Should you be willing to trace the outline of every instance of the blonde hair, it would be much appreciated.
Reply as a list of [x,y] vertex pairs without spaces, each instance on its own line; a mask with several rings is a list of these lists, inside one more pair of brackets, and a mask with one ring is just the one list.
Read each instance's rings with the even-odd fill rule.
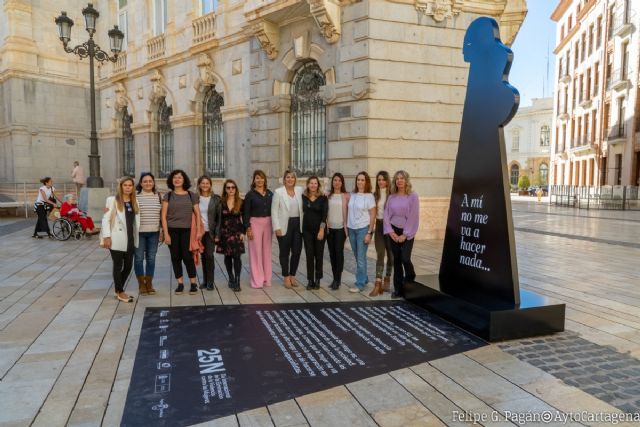
[[134,189],[130,196],[130,201],[134,211],[137,214],[139,211],[136,195],[135,188],[135,183],[134,178],[128,176],[124,176],[119,179],[115,198],[116,206],[117,211],[124,211],[124,193],[122,187],[125,182],[130,181]]
[[288,169],[287,171],[286,169],[283,175],[283,179],[282,183],[284,187],[285,186],[285,182],[287,175],[292,175],[294,178],[295,182],[294,183],[294,187],[297,182],[297,176],[295,172],[295,171]]
[[408,172],[402,170],[398,170],[394,175],[391,184],[390,194],[398,194],[398,189],[396,185],[396,179],[401,175],[405,180],[405,194],[410,194],[412,191],[412,186]]
[[310,195],[309,186],[311,180],[316,180],[318,184],[318,187],[316,191],[316,196],[318,197],[323,194],[322,193],[321,191],[322,185],[318,177],[316,176],[311,176],[307,178],[305,189],[303,194],[307,197],[311,196]]

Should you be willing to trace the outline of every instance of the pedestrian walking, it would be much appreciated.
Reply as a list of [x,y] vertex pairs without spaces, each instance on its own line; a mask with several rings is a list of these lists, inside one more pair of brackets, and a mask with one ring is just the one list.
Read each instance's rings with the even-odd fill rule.
[[46,233],[49,238],[53,239],[54,237],[50,230],[48,222],[48,213],[58,206],[58,201],[55,193],[55,189],[53,185],[53,181],[51,177],[46,177],[40,180],[42,185],[39,189],[37,198],[34,205],[34,208],[38,218],[36,224],[32,237],[40,239],[44,238],[38,234],[42,232]]
[[73,161],[73,168],[71,174],[72,180],[75,184],[76,188],[76,194],[79,194],[81,189],[86,183],[86,179],[85,174],[83,169],[78,161]]
[[251,189],[245,196],[243,204],[243,223],[246,228],[246,234],[248,241],[251,277],[251,284],[252,288],[270,287],[272,279],[272,237],[273,231],[271,213],[273,198],[273,192],[268,189],[266,174],[261,170],[256,170],[253,174]]

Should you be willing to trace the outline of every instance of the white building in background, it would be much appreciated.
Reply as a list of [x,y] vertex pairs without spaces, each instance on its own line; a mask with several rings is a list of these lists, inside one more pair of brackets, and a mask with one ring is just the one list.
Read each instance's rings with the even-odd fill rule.
[[640,22],[640,0],[560,0],[551,17],[557,24],[555,96],[552,135],[551,166],[551,184],[588,186],[601,185],[637,185],[640,180],[640,113],[639,84],[640,50],[639,34]]
[[532,186],[547,185],[549,176],[551,133],[553,110],[553,97],[533,99],[531,106],[520,108],[514,117],[505,128],[504,132],[507,154],[507,161],[509,169],[510,183],[512,187],[517,186],[519,176],[527,175]]

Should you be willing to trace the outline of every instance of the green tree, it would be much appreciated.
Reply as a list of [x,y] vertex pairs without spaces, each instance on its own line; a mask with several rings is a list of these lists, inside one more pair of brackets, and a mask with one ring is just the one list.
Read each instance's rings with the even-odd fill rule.
[[518,188],[522,190],[527,189],[530,185],[530,181],[527,175],[523,175],[519,177],[518,184]]

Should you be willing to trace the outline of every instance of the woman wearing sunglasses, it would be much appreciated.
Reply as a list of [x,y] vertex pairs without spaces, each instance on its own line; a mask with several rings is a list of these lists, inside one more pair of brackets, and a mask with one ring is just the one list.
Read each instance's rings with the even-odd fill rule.
[[222,207],[219,236],[216,242],[216,252],[224,255],[224,261],[227,271],[229,279],[229,287],[236,292],[240,292],[240,278],[242,266],[241,255],[245,253],[244,240],[244,227],[242,219],[242,201],[240,198],[236,182],[231,179],[227,179],[224,183],[221,199]]

